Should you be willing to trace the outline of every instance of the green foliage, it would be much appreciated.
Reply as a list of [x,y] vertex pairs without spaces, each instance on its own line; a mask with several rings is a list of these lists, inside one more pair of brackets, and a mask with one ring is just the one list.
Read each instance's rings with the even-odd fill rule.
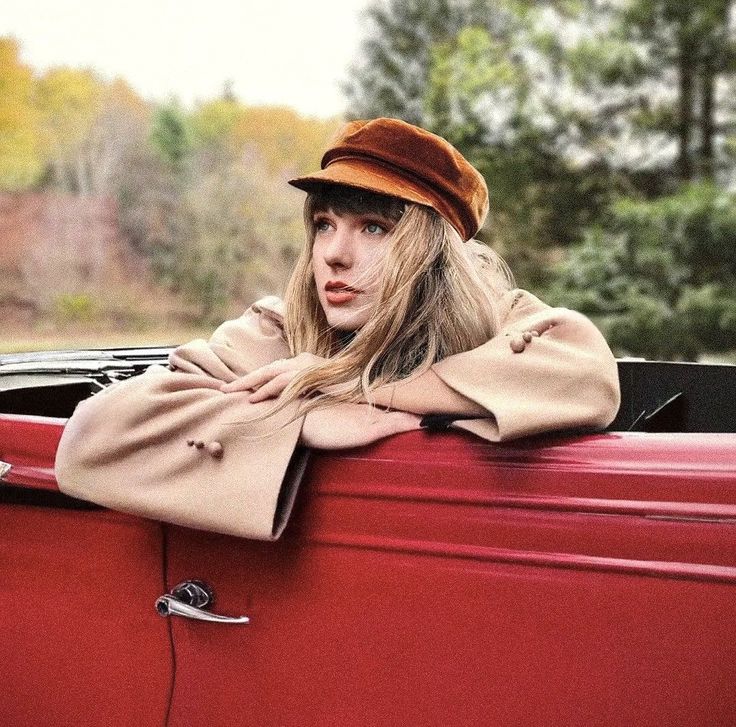
[[162,159],[175,167],[179,167],[192,147],[191,131],[186,116],[177,103],[173,102],[157,109],[153,121],[150,137],[151,143]]
[[604,38],[584,39],[569,50],[566,61],[569,66],[573,83],[582,89],[588,90],[596,88],[602,84],[608,86],[621,84],[630,85],[640,82],[646,73],[645,59],[635,46],[620,37],[610,36]]
[[471,26],[463,29],[452,39],[435,45],[432,52],[429,80],[424,99],[424,122],[427,127],[436,130],[460,148],[468,149],[481,143],[484,130],[484,114],[478,102],[484,95],[500,92],[506,96],[506,102],[512,114],[516,112],[526,80],[523,70],[509,58],[508,45],[492,37],[483,27]]
[[708,183],[686,185],[680,193],[650,202],[641,202],[630,200],[621,200],[614,208],[615,223],[625,230],[636,231],[644,248],[665,247],[670,255],[687,267],[694,282],[701,284],[713,279],[736,279],[736,201],[733,196]]
[[53,302],[53,314],[56,319],[63,323],[88,322],[93,320],[97,317],[99,310],[98,304],[94,297],[86,293],[63,293],[56,296]]
[[458,34],[468,27],[485,28],[495,36],[504,35],[508,26],[518,23],[519,16],[530,3],[515,0],[389,0],[374,0],[367,10],[366,34],[362,43],[358,61],[351,70],[350,81],[344,86],[349,103],[348,116],[355,118],[367,118],[385,116],[400,118],[411,123],[428,126],[425,110],[425,99],[434,61],[435,47],[447,42],[454,43]]
[[581,244],[573,249],[559,268],[549,296],[556,303],[573,307],[596,318],[613,346],[623,353],[666,359],[695,359],[700,351],[726,351],[736,348],[736,202],[734,196],[706,183],[690,185],[677,194],[650,202],[623,199],[612,205],[605,229],[598,227],[590,229]]
[[[520,284],[533,287],[545,284],[548,278],[547,260],[557,246],[566,245],[579,236],[582,227],[604,207],[610,193],[607,182],[585,170],[578,169],[556,149],[556,126],[552,123],[543,101],[534,87],[534,68],[515,50],[523,37],[530,43],[539,36],[519,19],[511,34],[495,37],[485,28],[473,26],[464,29],[452,40],[435,46],[431,76],[425,102],[428,127],[446,137],[481,171],[488,182],[491,198],[491,215],[486,234],[512,267]],[[491,127],[489,118],[496,119]]]

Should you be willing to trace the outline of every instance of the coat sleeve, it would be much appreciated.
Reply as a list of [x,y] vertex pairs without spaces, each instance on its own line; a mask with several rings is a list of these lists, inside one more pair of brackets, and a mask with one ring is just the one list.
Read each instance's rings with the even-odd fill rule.
[[60,490],[66,494],[137,515],[196,528],[256,539],[278,538],[286,523],[306,461],[304,452],[298,445],[303,419],[296,417],[296,403],[269,418],[254,420],[269,409],[273,403],[249,404],[247,392],[223,393],[219,389],[222,380],[247,369],[285,345],[269,316],[251,308],[239,319],[222,324],[208,342],[194,342],[180,347],[173,359],[184,369],[174,371],[156,364],[140,375],[114,384],[80,403],[65,427],[57,451],[55,469]]
[[478,348],[446,358],[433,366],[431,371],[455,392],[473,403],[471,415],[479,404],[487,413],[487,419],[457,420],[453,426],[471,431],[491,441],[501,441],[561,429],[604,429],[615,417],[621,400],[616,361],[603,336],[591,321],[580,313],[564,308],[552,308],[528,292],[516,289],[509,292],[501,300],[502,327],[494,338]]
[[229,382],[279,358],[290,357],[289,349],[283,336],[283,305],[279,298],[271,296],[259,300],[246,310],[240,318],[226,321],[217,328],[208,340],[196,339],[179,346],[172,351],[169,357],[169,366],[179,371],[206,374],[225,382]]

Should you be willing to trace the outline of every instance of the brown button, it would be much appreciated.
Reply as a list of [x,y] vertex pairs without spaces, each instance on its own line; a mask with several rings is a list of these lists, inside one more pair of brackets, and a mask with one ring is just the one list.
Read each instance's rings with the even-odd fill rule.
[[533,337],[531,332],[527,330],[522,333],[522,337],[525,342],[527,343],[531,342],[532,338]]
[[524,339],[520,336],[513,336],[510,341],[510,346],[513,352],[520,353],[524,351],[526,345]]
[[213,441],[207,444],[207,449],[211,456],[218,459],[222,457],[224,450],[222,444],[218,441]]

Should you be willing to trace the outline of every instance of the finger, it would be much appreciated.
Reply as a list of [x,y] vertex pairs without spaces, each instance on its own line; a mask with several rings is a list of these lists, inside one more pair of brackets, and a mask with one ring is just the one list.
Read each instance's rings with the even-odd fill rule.
[[250,387],[243,383],[243,376],[234,381],[224,384],[220,385],[220,390],[226,393],[246,391],[250,390]]
[[249,402],[255,403],[279,396],[294,376],[294,372],[286,372],[277,376],[259,388],[248,397]]
[[243,391],[258,388],[280,374],[282,370],[282,362],[274,362],[259,368],[240,378],[221,387],[221,390],[226,392],[237,391]]

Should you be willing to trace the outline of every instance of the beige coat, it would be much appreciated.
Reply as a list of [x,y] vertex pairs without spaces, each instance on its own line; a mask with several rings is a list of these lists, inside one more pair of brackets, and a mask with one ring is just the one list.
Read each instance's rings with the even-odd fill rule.
[[[56,456],[56,475],[61,491],[111,508],[182,525],[251,538],[270,539],[278,537],[286,524],[307,455],[298,444],[303,418],[287,423],[295,415],[296,403],[265,421],[241,423],[272,406],[269,402],[249,404],[246,392],[222,393],[219,386],[272,361],[290,356],[281,328],[281,302],[276,298],[266,298],[249,308],[240,318],[223,323],[208,340],[198,339],[178,347],[170,355],[170,368],[154,364],[139,376],[115,384],[80,403],[65,427]],[[377,401],[418,413],[485,413],[485,418],[458,421],[453,424],[495,443],[556,429],[603,429],[615,418],[620,400],[616,361],[602,335],[586,317],[569,309],[549,307],[527,291],[512,290],[501,299],[501,328],[498,335],[479,348],[443,359],[424,375],[379,394]]]

